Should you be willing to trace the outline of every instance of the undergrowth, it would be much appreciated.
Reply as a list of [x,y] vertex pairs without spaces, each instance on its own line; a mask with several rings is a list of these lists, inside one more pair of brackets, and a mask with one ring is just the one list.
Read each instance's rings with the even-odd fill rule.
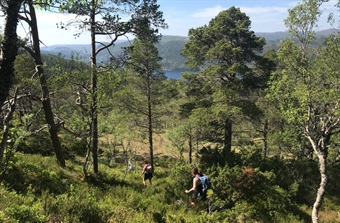
[[[303,167],[308,171],[309,164],[282,164],[270,160],[265,164],[261,162],[257,165],[249,166],[243,161],[243,165],[227,166],[213,165],[203,168],[204,172],[210,176],[214,188],[209,192],[208,200],[197,202],[193,207],[189,202],[189,195],[183,192],[191,187],[192,179],[190,172],[191,166],[171,160],[158,160],[154,177],[151,185],[143,186],[139,169],[125,173],[126,163],[118,164],[113,168],[103,164],[99,166],[100,173],[96,175],[92,173],[86,180],[83,180],[81,166],[78,162],[67,161],[67,167],[63,169],[58,166],[53,157],[44,157],[40,155],[24,154],[18,153],[13,162],[11,169],[1,176],[0,195],[0,222],[10,223],[14,222],[25,223],[56,222],[71,223],[79,222],[94,223],[122,223],[155,222],[159,223],[176,222],[216,222],[237,223],[241,222],[252,223],[258,222],[297,223],[310,222],[309,214],[311,209],[313,191],[309,191],[310,194],[298,194],[302,191],[308,192],[303,182],[299,182],[299,176],[284,179],[283,176],[294,169]],[[339,199],[329,193],[325,203],[325,207],[321,212],[322,222],[339,222]],[[332,217],[325,214],[330,213]]]

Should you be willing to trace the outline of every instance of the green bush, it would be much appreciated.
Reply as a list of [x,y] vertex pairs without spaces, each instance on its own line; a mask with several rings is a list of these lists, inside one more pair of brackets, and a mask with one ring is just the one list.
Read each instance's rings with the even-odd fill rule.
[[47,217],[42,213],[42,208],[39,203],[36,203],[32,205],[20,205],[14,204],[7,208],[6,209],[5,211],[8,216],[9,217],[16,220],[16,222],[21,223],[44,223],[47,221]]
[[[198,202],[193,207],[188,201],[189,196],[184,191],[192,186],[191,165],[169,160],[161,160],[156,167],[152,185],[143,186],[139,170],[132,172],[125,173],[126,163],[118,163],[114,169],[100,162],[99,168],[100,174],[91,173],[87,179],[83,181],[81,165],[77,162],[67,161],[67,168],[60,168],[54,157],[46,157],[18,153],[9,171],[1,176],[0,193],[1,198],[0,207],[0,222],[12,223],[17,222],[120,222],[124,223],[135,222],[213,222],[224,222],[228,223],[239,222],[283,223],[287,220],[294,223],[306,222],[310,221],[310,207],[309,203],[315,195],[313,190],[309,190],[302,180],[307,178],[306,174],[310,174],[308,181],[318,184],[317,168],[315,171],[315,162],[308,162],[301,160],[282,160],[275,158],[254,162],[247,159],[259,159],[255,154],[247,154],[242,151],[241,159],[237,161],[238,165],[231,166],[229,161],[227,165],[216,165],[206,166],[198,164],[210,178],[213,188],[209,191],[207,200]],[[339,199],[333,190],[335,181],[330,181],[332,190],[326,196],[322,212],[332,211],[336,214]],[[329,223],[335,217],[326,219]],[[332,176],[336,175],[335,167]]]
[[41,204],[40,199],[31,192],[32,188],[28,188],[25,195],[18,194],[14,191],[9,191],[5,189],[4,184],[1,184],[0,191],[1,200],[0,209],[2,210],[0,213],[0,218],[1,222],[20,222],[24,223],[28,222],[33,223],[45,222],[48,220],[43,207]]
[[43,131],[38,134],[31,134],[25,137],[25,143],[21,142],[19,146],[17,147],[17,151],[20,152],[31,154],[40,154],[44,156],[50,156],[54,154],[53,152],[53,148],[51,142],[49,134],[47,131]]

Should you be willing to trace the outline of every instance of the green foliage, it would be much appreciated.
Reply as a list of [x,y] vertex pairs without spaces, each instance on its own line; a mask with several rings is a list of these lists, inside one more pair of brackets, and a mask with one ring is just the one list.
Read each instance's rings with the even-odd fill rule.
[[54,154],[53,153],[53,149],[49,135],[47,131],[43,131],[37,134],[30,134],[25,137],[25,141],[22,141],[18,147],[17,146],[17,151],[34,154],[40,154],[45,156]]
[[189,165],[181,164],[177,163],[177,165],[171,167],[176,171],[171,171],[169,174],[169,179],[167,180],[166,187],[168,189],[170,197],[174,198],[176,200],[180,200],[184,201],[187,200],[187,196],[184,192],[186,188],[191,188],[192,184],[192,179],[190,179],[191,173],[191,168]]
[[[101,165],[101,173],[90,177],[85,181],[80,180],[81,166],[75,162],[68,161],[66,169],[62,169],[54,162],[52,157],[41,157],[41,155],[18,154],[13,167],[7,174],[1,177],[0,194],[2,201],[0,205],[0,219],[5,222],[45,222],[49,221],[78,222],[142,222],[146,219],[150,222],[250,222],[284,222],[285,217],[291,222],[309,222],[309,217],[302,207],[311,205],[314,194],[309,188],[315,180],[318,176],[315,166],[315,162],[300,160],[285,160],[274,157],[262,161],[257,155],[244,150],[239,158],[238,165],[230,166],[223,166],[199,164],[201,170],[210,177],[213,187],[208,193],[208,201],[198,201],[194,207],[189,204],[189,195],[183,192],[192,186],[191,165],[168,159],[161,160],[155,159],[157,166],[152,186],[144,187],[139,172],[129,172],[124,180],[125,163],[117,163],[116,168],[110,168],[106,165]],[[336,182],[331,182],[335,194],[328,194],[325,208],[335,210],[340,201],[337,197],[336,188]]]
[[[64,149],[65,155],[67,159],[72,159],[77,156],[83,156],[85,153],[86,155],[87,146],[86,142],[84,140],[76,139],[72,136],[68,135],[65,135],[63,139],[63,144],[65,145]],[[67,144],[67,148],[66,146]]]
[[[189,31],[190,40],[185,44],[183,55],[188,56],[188,66],[203,69],[200,74],[185,72],[180,80],[165,80],[157,50],[161,44],[175,46],[169,53],[172,58],[188,39],[182,40],[181,44],[169,37],[157,44],[136,40],[131,50],[130,70],[106,70],[98,73],[98,129],[103,136],[100,140],[100,174],[89,174],[84,182],[81,176],[82,168],[80,164],[89,145],[89,110],[91,86],[89,66],[78,59],[70,61],[46,55],[45,69],[49,75],[48,84],[55,92],[51,97],[61,129],[60,134],[67,158],[67,169],[60,169],[52,157],[42,157],[53,154],[47,132],[32,133],[41,127],[44,117],[39,113],[40,105],[27,99],[18,100],[19,111],[11,126],[10,137],[13,155],[9,156],[8,169],[1,173],[0,203],[0,222],[146,222],[279,222],[310,222],[309,210],[313,203],[319,180],[318,165],[311,156],[311,149],[303,138],[300,124],[307,120],[306,106],[312,105],[317,118],[323,112],[338,115],[338,109],[329,109],[336,105],[339,97],[338,88],[338,54],[339,38],[331,35],[321,48],[302,52],[295,40],[283,40],[277,54],[260,57],[265,41],[250,31],[250,19],[237,8],[233,7],[222,12],[207,25]],[[143,187],[139,171],[125,173],[127,156],[138,156],[128,149],[131,142],[141,143],[145,140],[146,115],[148,111],[146,90],[152,90],[153,110],[151,123],[156,133],[165,133],[172,142],[171,149],[178,152],[182,160],[186,155],[187,145],[199,149],[195,165],[210,177],[213,187],[208,193],[208,201],[198,201],[194,207],[188,203],[189,195],[183,192],[192,186],[191,166],[173,157],[155,157],[156,170],[152,186]],[[331,135],[329,177],[324,209],[325,213],[339,211],[338,184],[338,135]],[[118,16],[106,14],[101,26],[110,29],[104,21],[120,26],[123,31],[131,31],[141,37],[150,31],[145,13],[157,12],[158,8],[155,1],[149,1],[151,8],[147,9],[137,3],[138,14],[134,14],[130,22],[138,26],[125,26]],[[22,89],[21,93],[29,92],[38,96],[37,85],[30,80],[34,70],[33,61],[24,54],[18,57],[16,65],[16,84]],[[63,10],[87,16],[86,10],[89,2],[68,1],[61,5]],[[301,22],[299,16],[314,20],[318,10],[309,15],[299,6],[288,21],[292,32],[300,27],[293,25]],[[221,147],[225,136],[226,119],[234,122],[229,134],[234,137],[232,150],[228,151]],[[260,149],[262,143],[255,143],[255,137],[259,141],[268,139],[269,158],[263,159]],[[272,74],[269,92],[264,90],[268,76],[274,65],[271,60],[275,60],[279,69]],[[305,45],[312,44],[313,32],[304,37]],[[263,119],[269,120],[269,133],[262,129]],[[141,1],[115,1],[119,6]],[[152,17],[163,25],[161,13]],[[174,66],[174,62],[165,61],[166,66]],[[151,85],[146,88],[146,81],[152,81]],[[85,20],[80,29],[88,26]],[[320,127],[320,122],[316,122],[314,127]],[[82,106],[74,102],[82,100]],[[309,161],[303,158],[309,154]],[[111,158],[116,158],[112,166]],[[178,61],[185,58],[177,56]]]
[[[311,159],[314,152],[318,159],[318,166],[320,177],[315,179],[319,181],[318,187],[314,184],[317,189],[317,195],[313,205],[312,216],[313,222],[317,222],[319,217],[319,213],[323,198],[325,195],[328,175],[327,170],[329,167],[326,163],[330,160],[328,156],[333,148],[330,146],[335,138],[331,136],[338,134],[340,112],[338,110],[338,105],[340,96],[339,79],[339,67],[338,63],[333,63],[339,59],[339,45],[338,36],[329,36],[321,46],[315,47],[311,47],[316,38],[315,33],[317,24],[322,17],[321,6],[324,1],[306,0],[289,10],[289,15],[285,22],[292,37],[282,42],[278,52],[278,56],[282,70],[277,71],[273,76],[268,93],[268,97],[273,101],[280,101],[278,108],[284,120],[299,132],[294,139],[303,141],[299,144],[307,148],[292,148],[292,151],[300,150],[304,156],[308,156]],[[302,136],[305,138],[309,145],[304,145],[304,140],[301,140]]]
[[201,168],[205,168],[213,166],[234,166],[239,165],[241,164],[240,157],[241,159],[240,154],[231,151],[231,152],[223,150],[222,148],[218,146],[214,146],[213,148],[210,146],[206,146],[201,148],[198,152],[199,158],[199,164]]
[[37,197],[30,191],[25,195],[19,194],[13,191],[9,191],[5,190],[4,184],[1,184],[0,191],[0,195],[2,199],[1,206],[0,216],[0,220],[2,220],[5,222],[23,222],[21,223],[28,222],[33,223],[46,222],[48,216],[46,216],[39,198]]
[[184,160],[184,158],[183,154],[185,150],[185,144],[190,133],[189,127],[186,125],[179,125],[171,129],[169,129],[165,134],[166,138],[171,142],[171,148],[175,148],[176,149],[172,151],[174,152],[178,152],[179,156],[178,156],[180,160]]
[[52,203],[47,203],[48,210],[51,214],[56,216],[59,214],[66,217],[64,217],[64,221],[69,222],[79,221],[82,222],[103,222],[101,219],[102,214],[100,209],[98,205],[99,205],[98,198],[98,193],[95,188],[90,188],[85,185],[79,185],[78,187],[74,187],[72,184],[69,186],[69,190],[68,194],[62,194],[56,196]]
[[15,204],[10,207],[6,209],[6,212],[10,218],[16,219],[17,222],[22,223],[43,223],[47,221],[47,217],[45,215],[38,213],[42,211],[42,208],[39,203],[35,203],[33,206],[27,205],[19,205]]
[[262,172],[258,169],[234,166],[233,168],[218,168],[217,171],[219,174],[213,177],[214,192],[217,196],[212,198],[212,204],[216,203],[215,208],[220,209],[228,208],[226,219],[243,219],[248,222],[252,220],[257,221],[261,220],[261,222],[270,222],[273,220],[276,213],[288,213],[294,206],[288,192],[280,187],[271,183],[275,176],[272,172]]
[[[251,22],[246,14],[241,12],[239,8],[231,7],[229,9],[222,11],[214,18],[207,25],[189,30],[189,40],[185,45],[182,54],[187,57],[186,65],[191,68],[200,70],[198,77],[195,79],[194,75],[183,74],[185,80],[191,80],[184,89],[187,96],[193,97],[183,104],[183,115],[190,115],[190,119],[196,120],[201,125],[194,126],[199,129],[201,139],[205,139],[209,141],[223,145],[225,150],[231,151],[231,137],[234,126],[233,123],[237,123],[238,119],[242,119],[243,126],[246,125],[245,120],[250,120],[259,119],[263,113],[250,95],[259,95],[266,86],[271,71],[275,69],[275,65],[269,58],[260,55],[265,44],[264,38],[258,37],[250,29]],[[203,86],[199,89],[199,84]],[[191,81],[194,84],[192,88]]]

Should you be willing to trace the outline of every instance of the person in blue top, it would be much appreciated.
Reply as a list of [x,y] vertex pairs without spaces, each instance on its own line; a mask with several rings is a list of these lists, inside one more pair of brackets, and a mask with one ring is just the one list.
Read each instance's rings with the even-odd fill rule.
[[194,176],[193,181],[193,186],[189,190],[185,190],[185,193],[189,193],[193,191],[193,193],[190,200],[190,202],[193,206],[195,203],[195,201],[198,197],[203,195],[203,188],[202,183],[200,179],[203,175],[203,174],[199,172],[198,168],[194,167],[193,169],[192,167],[191,174]]

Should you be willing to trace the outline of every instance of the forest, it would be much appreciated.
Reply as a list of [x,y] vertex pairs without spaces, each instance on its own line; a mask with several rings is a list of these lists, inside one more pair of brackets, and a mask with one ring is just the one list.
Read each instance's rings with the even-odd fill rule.
[[[206,25],[188,30],[188,39],[182,44],[180,53],[168,58],[178,58],[177,65],[169,60],[169,66],[181,66],[182,59],[190,70],[182,73],[180,79],[167,79],[164,73],[164,61],[161,56],[168,53],[159,51],[162,30],[168,26],[156,0],[77,1],[9,0],[0,6],[5,17],[1,35],[0,74],[1,133],[0,140],[0,223],[124,223],[153,222],[158,223],[189,222],[258,223],[340,223],[340,186],[338,182],[340,172],[340,63],[340,40],[337,30],[321,40],[316,34],[318,20],[322,18],[322,6],[325,0],[304,0],[290,9],[288,17],[284,20],[289,36],[274,44],[251,31],[251,19],[238,8],[232,7],[222,11]],[[78,15],[79,36],[85,28],[91,33],[91,57],[73,53],[70,58],[42,53],[37,23],[36,10],[56,11]],[[193,175],[194,167],[210,178],[211,186],[204,197],[201,192],[194,201],[193,195],[203,182]],[[119,54],[112,53],[117,40],[127,34],[135,35],[133,41],[119,50]],[[30,38],[22,39],[17,34],[18,21],[28,23]],[[150,165],[153,178],[143,184],[145,161]],[[335,15],[328,14],[328,21],[336,29],[340,24]],[[112,41],[103,43],[96,40],[101,35],[109,36]],[[59,25],[66,29],[76,21]],[[108,52],[107,60],[99,56],[104,52]],[[333,7],[339,11],[340,3]]]

